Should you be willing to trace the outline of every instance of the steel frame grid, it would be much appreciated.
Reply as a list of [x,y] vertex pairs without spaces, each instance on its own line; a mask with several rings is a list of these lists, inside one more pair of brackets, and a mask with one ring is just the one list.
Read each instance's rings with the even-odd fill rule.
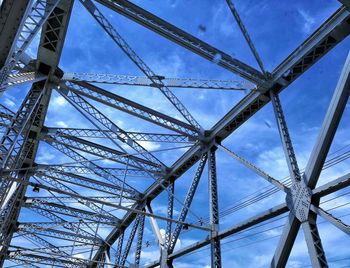
[[[175,259],[210,244],[212,267],[221,267],[220,240],[289,211],[287,222],[270,267],[285,267],[298,231],[302,226],[313,267],[329,267],[318,231],[316,217],[320,216],[348,235],[350,227],[330,213],[319,207],[320,198],[349,186],[350,178],[349,174],[320,187],[315,187],[349,96],[350,80],[350,55],[345,64],[319,135],[304,173],[300,172],[278,94],[340,42],[350,34],[348,9],[350,5],[347,1],[341,1],[344,5],[338,10],[271,73],[266,72],[261,59],[232,1],[226,1],[242,32],[260,68],[261,72],[233,58],[126,0],[96,0],[101,4],[125,16],[209,60],[213,60],[217,52],[222,56],[217,64],[258,85],[214,126],[209,130],[205,131],[168,87],[242,89],[233,81],[216,81],[188,79],[171,79],[164,84],[164,77],[156,75],[141,59],[91,0],[79,0],[113,40],[147,77],[133,77],[87,74],[65,75],[58,65],[73,2],[69,0],[53,1],[29,1],[17,6],[5,0],[1,11],[4,18],[13,14],[13,10],[19,9],[17,21],[8,20],[2,23],[1,38],[7,42],[10,49],[2,57],[1,85],[3,89],[25,83],[34,83],[30,93],[27,97],[30,107],[24,103],[16,114],[6,109],[1,112],[2,124],[7,130],[2,138],[1,161],[2,165],[1,220],[1,247],[0,266],[6,259],[31,267],[46,265],[67,267],[139,267],[145,217],[149,217],[160,248],[160,259],[145,267],[172,267]],[[274,207],[223,231],[219,230],[219,215],[215,151],[221,149],[278,188],[286,193],[286,203]],[[271,100],[273,105],[282,145],[290,172],[291,184],[283,184],[221,144],[227,137]],[[164,115],[94,86],[91,82],[157,87],[183,116],[187,123]],[[95,125],[97,129],[57,129],[49,130],[43,125],[52,89],[57,89],[79,111]],[[72,254],[76,243],[87,239],[93,244],[89,261],[77,258],[47,241],[45,235],[53,237],[53,229],[35,230],[38,226],[23,223],[16,227],[21,207],[28,207],[63,226],[65,230],[54,234],[62,239],[74,239]],[[121,129],[86,101],[85,97],[125,111],[178,133],[176,134],[144,133],[129,133]],[[210,219],[208,226],[187,223],[186,218],[205,164],[209,166]],[[148,151],[137,143],[138,138],[146,138],[164,142],[188,142],[195,144],[170,167],[166,167]],[[112,206],[127,212],[120,220],[102,208],[110,204],[102,198],[84,197],[64,184],[68,178],[88,182],[105,190],[115,187],[119,190],[114,198],[120,198],[120,204]],[[65,154],[85,164],[70,169],[71,174],[64,172],[65,166],[36,168],[35,157],[39,140],[46,141]],[[174,191],[176,180],[199,161],[199,165],[182,207],[179,219],[173,219],[174,198],[178,201]],[[208,238],[182,249],[174,251],[176,241],[184,225],[208,231]],[[117,173],[99,166],[80,155],[77,151],[87,147],[101,158],[118,159],[125,167],[124,178],[120,180],[121,171]],[[76,200],[94,211],[72,208],[63,203],[63,197],[54,195],[50,198],[57,203],[25,197],[27,185]],[[37,60],[27,66],[16,65],[24,51],[15,49],[20,45],[27,47],[40,27],[43,27]],[[146,174],[156,180],[145,192],[139,193],[124,182],[129,173]],[[154,214],[150,202],[164,191],[168,192],[168,215],[164,217]],[[11,244],[12,235],[19,233],[42,245],[40,249],[16,249]],[[112,150],[75,136],[82,132],[85,138],[96,135],[104,137],[115,143],[122,151]],[[98,236],[99,226],[104,224],[117,225],[105,239]],[[92,233],[73,221],[68,221],[59,214],[89,221],[81,224],[90,228],[90,223],[97,228]],[[138,232],[135,262],[126,264],[136,232]],[[104,184],[74,173],[80,168],[80,172],[93,174],[111,182]],[[140,154],[140,158],[131,156],[116,143],[115,138]],[[167,220],[167,229],[165,239],[160,235],[156,220]],[[110,249],[118,238],[117,262],[112,263]],[[124,232],[134,223],[123,250]],[[123,199],[132,200],[129,207],[121,205]],[[61,260],[51,257],[47,252],[60,256]],[[29,178],[36,178],[39,183],[33,183]],[[17,73],[10,74],[12,69],[21,70]],[[45,234],[40,238],[36,233]]]

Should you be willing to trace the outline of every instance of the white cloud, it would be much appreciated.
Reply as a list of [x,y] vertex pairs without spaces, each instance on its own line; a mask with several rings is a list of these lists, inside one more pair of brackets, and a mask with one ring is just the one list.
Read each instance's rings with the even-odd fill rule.
[[302,10],[298,10],[299,14],[300,14],[304,21],[303,28],[303,32],[307,34],[311,32],[310,31],[315,22],[315,19],[309,14],[306,11]]
[[56,96],[58,97],[54,97],[50,103],[55,108],[59,107],[63,107],[67,105],[69,103],[61,96]]
[[54,123],[59,127],[66,128],[69,126],[63,121],[58,121]]
[[51,153],[45,152],[46,153],[41,153],[38,157],[38,161],[41,163],[46,164],[52,160],[56,158],[56,155]]
[[149,151],[153,151],[158,149],[162,146],[160,144],[152,142],[146,141],[139,141],[138,143],[147,150]]
[[15,103],[11,100],[8,98],[5,99],[5,104],[10,107],[14,107],[15,105]]

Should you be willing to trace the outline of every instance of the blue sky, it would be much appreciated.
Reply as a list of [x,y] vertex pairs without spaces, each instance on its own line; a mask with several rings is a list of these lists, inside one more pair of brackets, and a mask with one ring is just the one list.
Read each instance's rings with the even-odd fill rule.
[[[235,3],[267,70],[271,71],[329,16],[341,5],[336,0],[302,1],[279,1],[275,0],[247,1],[240,0]],[[350,40],[346,39],[281,94],[281,98],[300,168],[305,166],[317,136],[349,49]],[[146,0],[133,2],[244,62],[258,68],[240,31],[224,1],[212,0],[167,0],[161,1]],[[155,73],[169,77],[185,77],[236,80],[241,82],[241,78],[213,63],[205,60],[160,36],[121,16],[101,7],[108,18],[120,33]],[[65,72],[82,72],[143,75],[123,53],[103,31],[77,0],[73,11],[60,66]],[[277,179],[284,180],[288,172],[270,103],[224,141],[224,145],[247,159]],[[267,267],[277,244],[281,226],[256,235],[254,233],[284,224],[285,217],[277,221],[242,234],[230,237],[222,241],[223,267]],[[263,193],[268,184],[221,151],[217,152],[218,169],[219,207],[223,209],[230,207],[252,193]],[[246,93],[239,91],[228,92],[193,89],[174,89],[173,91],[204,128],[208,129],[232,108]],[[158,91],[154,88],[105,86],[106,89],[177,118],[182,118]],[[61,127],[91,127],[88,122],[54,91],[45,125]],[[332,260],[350,257],[347,247],[349,243],[348,237],[328,223],[320,223],[319,228],[328,259]],[[220,230],[224,229],[257,213],[280,203],[285,199],[283,194],[277,193],[221,219]],[[164,132],[162,129],[110,108],[91,102],[117,124],[127,131]],[[205,169],[187,221],[193,222],[208,216],[207,173]],[[300,232],[288,264],[289,267],[305,267],[310,264],[305,243]],[[211,264],[208,249],[181,258],[175,262],[175,267],[207,267]],[[331,148],[331,152],[350,144],[349,134],[350,126],[348,104]],[[37,158],[38,163],[62,163],[72,161],[45,144],[41,144]],[[318,186],[346,174],[350,166],[349,159],[322,172]],[[28,87],[18,87],[6,92],[1,101],[14,110],[18,107]],[[145,241],[150,241],[150,246],[143,251],[142,263],[157,259],[157,247],[150,226],[146,221]],[[176,184],[176,195],[180,200],[184,199],[195,169],[191,168]],[[207,237],[206,233],[191,230],[181,234],[178,249]],[[154,154],[170,166],[185,150],[179,150]],[[163,192],[153,203],[154,210],[161,215],[166,215],[166,196]],[[323,208],[328,209],[350,201],[349,196],[345,195],[323,204]],[[130,179],[129,183],[141,190],[153,183],[151,179]],[[164,149],[164,144],[142,143],[148,150]],[[331,212],[340,217],[349,212],[349,207],[345,206]],[[330,267],[344,267],[350,260],[340,262],[331,262]],[[33,214],[24,210],[21,218],[26,220]],[[31,47],[30,51],[34,56],[37,39]],[[178,202],[175,208],[175,215],[182,209]],[[102,161],[100,165],[113,166],[110,162]],[[349,224],[350,217],[346,216],[341,219]],[[161,228],[165,227],[164,222],[158,222]],[[101,236],[109,232],[102,229]],[[107,141],[99,141],[110,147]],[[205,31],[200,30],[200,25],[205,27]]]

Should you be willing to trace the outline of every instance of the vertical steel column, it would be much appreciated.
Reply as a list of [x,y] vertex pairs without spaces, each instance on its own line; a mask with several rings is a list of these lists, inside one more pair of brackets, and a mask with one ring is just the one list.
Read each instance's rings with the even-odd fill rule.
[[[201,157],[200,161],[195,173],[191,184],[189,188],[184,202],[183,207],[178,218],[178,222],[184,222],[192,202],[201,177],[203,171],[207,160],[207,153],[204,153]],[[168,254],[169,254],[173,253],[177,240],[183,227],[183,224],[177,223],[172,235],[171,238],[168,249]]]
[[125,265],[126,260],[130,251],[131,246],[134,239],[135,234],[137,230],[138,225],[139,225],[140,218],[138,215],[135,220],[134,224],[130,233],[127,243],[125,247],[124,252],[121,259],[120,264],[121,267],[124,267]]
[[[161,266],[164,267],[171,267],[172,265],[168,263],[168,253],[170,245],[171,238],[172,232],[172,222],[167,220],[166,229],[164,241],[164,244],[161,250]],[[167,218],[172,219],[173,217],[174,196],[174,182],[171,182],[168,187],[168,195],[167,214]]]
[[[169,186],[168,187],[168,197],[167,214],[167,218],[172,220],[173,216],[174,196],[174,182],[171,182]],[[165,237],[165,248],[168,249],[169,247],[170,239],[172,231],[172,223],[171,221],[167,221]]]
[[209,204],[210,222],[212,229],[210,234],[211,246],[211,267],[216,268],[221,267],[221,251],[220,240],[217,236],[219,229],[219,218],[218,195],[217,185],[216,164],[216,157],[215,153],[216,147],[212,147],[210,150],[208,160],[208,173],[209,195],[209,199],[210,203]]
[[141,253],[142,247],[143,237],[144,231],[144,227],[145,215],[141,215],[140,213],[139,218],[140,218],[139,223],[138,229],[137,244],[135,254],[135,267],[138,268],[140,264]]
[[[119,237],[116,251],[115,256],[115,266],[118,267],[119,267],[121,258],[123,245],[124,235],[124,231],[125,230],[121,231],[121,235]],[[91,260],[91,257],[90,258]]]

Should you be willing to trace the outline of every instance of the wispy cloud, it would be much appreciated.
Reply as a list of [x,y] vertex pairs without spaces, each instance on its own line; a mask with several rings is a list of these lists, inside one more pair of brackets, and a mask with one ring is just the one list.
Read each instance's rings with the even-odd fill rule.
[[305,34],[309,34],[311,30],[315,23],[315,18],[307,12],[304,10],[300,9],[298,10],[299,14],[303,20],[303,25],[302,29]]

